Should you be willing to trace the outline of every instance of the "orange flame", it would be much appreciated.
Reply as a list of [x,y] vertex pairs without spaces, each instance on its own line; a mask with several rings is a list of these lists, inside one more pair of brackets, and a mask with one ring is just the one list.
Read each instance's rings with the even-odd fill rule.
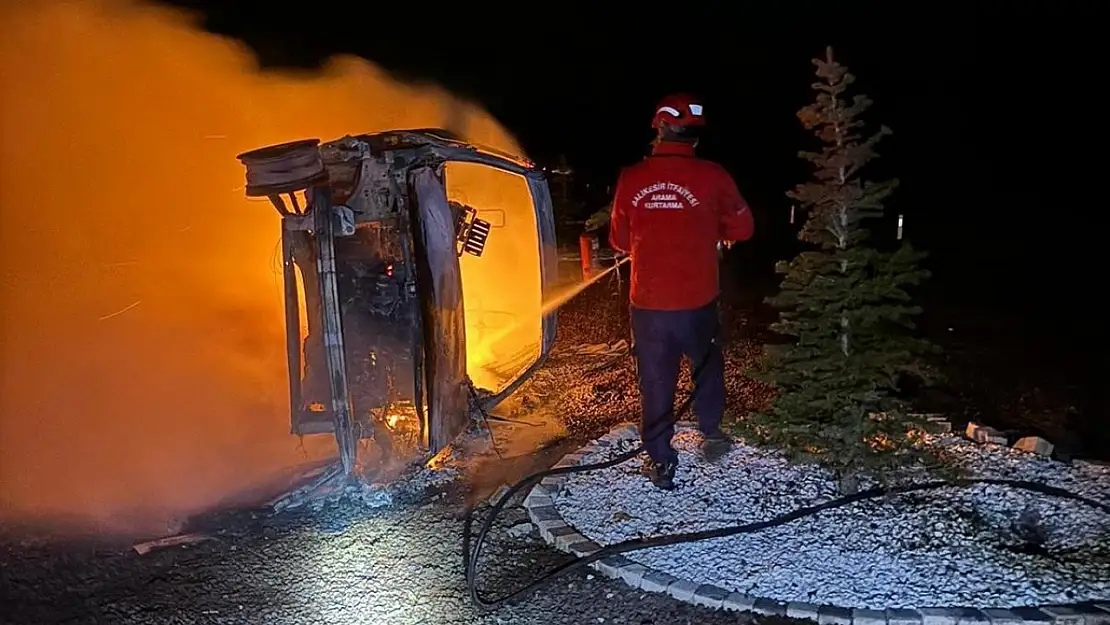
[[0,254],[3,260],[0,408],[0,508],[6,515],[70,515],[86,527],[149,532],[170,517],[194,512],[254,486],[281,468],[335,451],[328,437],[319,437],[320,449],[298,450],[298,440],[289,435],[276,213],[268,203],[245,201],[239,152],[287,140],[456,123],[468,139],[519,153],[514,140],[486,114],[436,88],[401,85],[370,64],[351,58],[336,59],[319,75],[261,74],[241,45],[196,30],[182,14],[162,8],[118,2],[56,3],[3,3],[4,38],[0,38]]

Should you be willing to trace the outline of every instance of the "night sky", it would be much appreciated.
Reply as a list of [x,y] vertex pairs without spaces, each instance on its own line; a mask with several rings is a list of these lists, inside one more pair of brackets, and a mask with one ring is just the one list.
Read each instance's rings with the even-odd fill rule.
[[616,7],[579,9],[572,3],[529,3],[508,12],[495,3],[446,5],[406,3],[388,11],[378,3],[209,2],[172,2],[205,11],[207,29],[242,39],[256,50],[262,67],[317,65],[334,53],[353,53],[372,60],[405,79],[432,80],[481,103],[515,134],[533,159],[553,163],[560,153],[593,188],[611,185],[620,167],[641,157],[651,137],[650,119],[656,99],[672,91],[690,91],[704,98],[710,129],[700,153],[728,166],[755,211],[761,232],[752,257],[771,262],[792,239],[786,190],[805,179],[808,169],[795,152],[814,145],[793,115],[811,99],[812,59],[830,45],[858,78],[857,87],[876,102],[867,120],[893,128],[868,175],[901,178],[902,185],[888,205],[889,214],[905,213],[907,239],[932,253],[931,266],[947,288],[1009,306],[1050,301],[1071,283],[1094,278],[1095,191],[1101,172],[1095,169],[1098,78],[1101,74],[1095,2],[794,2],[720,3],[716,9],[689,3],[624,11]]

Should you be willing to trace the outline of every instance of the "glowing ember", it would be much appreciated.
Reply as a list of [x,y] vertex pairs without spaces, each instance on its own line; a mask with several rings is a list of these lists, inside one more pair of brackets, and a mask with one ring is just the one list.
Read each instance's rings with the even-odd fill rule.
[[453,447],[448,446],[433,456],[425,463],[425,467],[431,470],[437,471],[442,469],[451,458],[453,454]]
[[398,423],[406,418],[405,415],[398,413],[392,413],[387,415],[385,419],[387,425],[391,430],[396,428]]

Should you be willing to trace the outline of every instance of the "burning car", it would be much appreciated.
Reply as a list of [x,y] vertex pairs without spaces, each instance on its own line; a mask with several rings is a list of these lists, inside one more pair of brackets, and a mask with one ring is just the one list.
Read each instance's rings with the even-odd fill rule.
[[544,294],[555,278],[557,260],[551,197],[543,173],[528,160],[465,142],[445,130],[422,129],[349,136],[324,143],[313,139],[271,146],[238,155],[246,170],[247,196],[268,198],[280,214],[292,434],[335,434],[344,473],[353,472],[360,440],[371,439],[385,455],[395,454],[398,444],[435,454],[468,427],[475,409],[490,410],[542,365],[555,340],[556,316],[543,308]]

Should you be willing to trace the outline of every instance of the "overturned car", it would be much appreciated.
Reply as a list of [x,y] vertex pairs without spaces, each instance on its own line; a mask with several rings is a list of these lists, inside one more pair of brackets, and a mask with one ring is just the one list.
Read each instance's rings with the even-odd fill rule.
[[435,453],[468,427],[474,409],[492,409],[542,364],[555,340],[555,317],[543,308],[545,292],[555,277],[557,263],[551,198],[545,178],[530,161],[464,142],[446,131],[428,129],[350,136],[324,143],[314,139],[266,147],[238,155],[246,170],[248,197],[268,197],[280,214],[292,432],[297,435],[335,433],[344,473],[353,472],[360,440],[371,439],[384,455],[399,453],[398,446]]

